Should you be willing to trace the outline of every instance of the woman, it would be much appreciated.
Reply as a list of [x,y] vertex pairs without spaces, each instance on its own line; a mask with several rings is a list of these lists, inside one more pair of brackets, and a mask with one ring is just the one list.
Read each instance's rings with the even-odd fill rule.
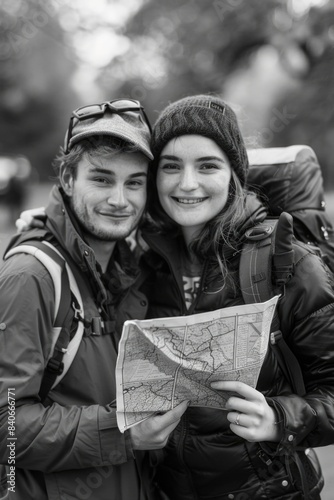
[[[293,394],[289,382],[284,378],[273,352],[269,352],[259,378],[257,390],[239,382],[220,382],[213,384],[216,390],[232,391],[226,411],[189,407],[160,455],[154,454],[152,461],[156,466],[156,481],[163,493],[171,500],[210,499],[317,499],[322,485],[314,475],[304,452],[305,448],[327,445],[334,442],[334,300],[332,280],[319,259],[300,244],[294,243],[295,272],[277,306],[282,330],[289,333],[288,341],[302,367],[307,393],[303,398]],[[240,289],[238,271],[242,240],[246,230],[265,219],[266,212],[256,197],[245,190],[248,164],[245,146],[234,113],[225,102],[213,96],[192,96],[170,104],[160,115],[153,129],[152,149],[154,156],[148,206],[154,229],[144,231],[143,236],[151,250],[142,259],[148,275],[143,288],[149,299],[149,318],[200,313],[244,303]],[[308,280],[303,279],[301,262],[309,264],[311,271]]]

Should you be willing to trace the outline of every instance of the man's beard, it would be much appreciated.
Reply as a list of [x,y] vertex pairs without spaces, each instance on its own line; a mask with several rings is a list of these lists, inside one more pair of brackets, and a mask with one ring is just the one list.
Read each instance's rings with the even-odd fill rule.
[[[124,221],[111,223],[111,227],[110,230],[105,228],[100,226],[93,221],[86,208],[81,206],[72,199],[71,202],[71,209],[74,214],[83,236],[87,235],[90,240],[94,239],[98,241],[111,242],[119,241],[123,240],[129,236],[139,224],[143,216],[143,213],[138,220],[133,219],[132,224],[125,227]],[[98,213],[96,214],[97,222],[99,219]]]

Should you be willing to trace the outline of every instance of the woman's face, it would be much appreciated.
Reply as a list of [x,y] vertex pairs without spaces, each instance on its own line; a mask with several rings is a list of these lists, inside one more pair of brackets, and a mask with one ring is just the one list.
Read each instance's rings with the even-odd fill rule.
[[157,179],[157,187],[159,199],[162,206],[171,219],[181,226],[187,243],[200,232],[204,225],[219,213],[224,208],[227,201],[231,172],[230,163],[226,155],[218,145],[211,139],[198,135],[186,135],[173,139],[165,146],[161,153],[158,166]]

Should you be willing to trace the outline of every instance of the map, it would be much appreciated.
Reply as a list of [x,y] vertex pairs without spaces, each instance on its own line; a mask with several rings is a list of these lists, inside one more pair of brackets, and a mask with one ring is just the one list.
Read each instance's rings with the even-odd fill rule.
[[232,394],[212,389],[210,385],[213,381],[228,380],[239,380],[255,388],[268,345],[270,328],[278,298],[277,296],[266,302],[225,308],[206,313],[179,317],[126,321],[123,328],[116,368],[117,400],[117,424],[122,432],[153,414],[168,411],[185,400],[191,400],[191,406],[200,406],[224,409],[226,401]]

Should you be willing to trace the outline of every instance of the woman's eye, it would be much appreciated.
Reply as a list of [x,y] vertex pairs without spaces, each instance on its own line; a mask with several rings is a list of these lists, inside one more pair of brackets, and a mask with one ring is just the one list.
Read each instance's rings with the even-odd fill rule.
[[219,167],[217,165],[213,164],[203,164],[202,166],[201,164],[201,169],[204,170],[218,169]]
[[175,164],[163,164],[161,167],[161,169],[169,171],[167,170],[177,170],[179,169],[179,165]]

